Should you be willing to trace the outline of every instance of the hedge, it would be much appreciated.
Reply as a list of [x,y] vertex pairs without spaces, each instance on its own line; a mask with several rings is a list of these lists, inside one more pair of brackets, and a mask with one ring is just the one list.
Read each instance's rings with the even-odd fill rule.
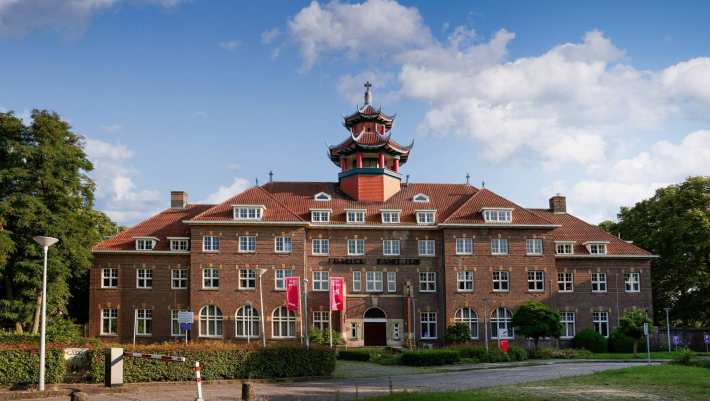
[[403,365],[416,366],[431,366],[451,364],[460,361],[460,353],[454,350],[442,349],[437,349],[435,350],[426,350],[408,351],[401,354],[401,362]]
[[[634,340],[626,335],[618,328],[613,331],[608,341],[609,352],[618,353],[629,353],[633,352],[633,346]],[[645,348],[639,347],[641,349]]]
[[588,329],[580,332],[576,334],[572,340],[572,344],[573,348],[581,349],[585,349],[595,353],[602,353],[607,351],[607,339],[603,336],[594,330]]
[[[39,376],[39,354],[37,349],[21,349],[24,347],[18,347],[14,349],[0,349],[0,384],[5,385],[24,384],[37,383]],[[46,355],[46,371],[45,380],[49,383],[62,383],[65,373],[65,366],[63,349],[48,349]]]
[[337,358],[341,360],[360,361],[369,361],[371,356],[369,352],[360,350],[342,350],[338,352]]
[[[193,365],[196,360],[203,366],[201,373],[204,379],[272,378],[318,376],[330,376],[335,368],[335,352],[327,348],[313,347],[309,350],[298,346],[279,346],[262,349],[248,348],[226,344],[203,344],[177,347],[169,345],[136,347],[135,352],[177,355],[186,357],[186,362],[165,362],[134,358],[124,358],[124,382],[166,381],[185,381],[194,379]],[[104,348],[90,350],[89,377],[92,382],[104,382]]]

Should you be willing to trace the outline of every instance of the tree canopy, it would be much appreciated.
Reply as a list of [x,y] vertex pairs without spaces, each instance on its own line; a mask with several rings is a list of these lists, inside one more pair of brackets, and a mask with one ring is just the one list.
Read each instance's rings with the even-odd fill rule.
[[633,352],[636,356],[638,349],[638,344],[644,335],[644,323],[651,323],[645,312],[638,309],[634,309],[625,313],[620,319],[618,329],[622,333],[633,340]]
[[38,305],[41,299],[42,249],[31,239],[38,234],[58,237],[61,242],[50,248],[48,259],[48,319],[66,316],[70,308],[79,319],[82,311],[86,309],[88,303],[86,299],[76,297],[87,284],[87,273],[91,263],[91,247],[105,236],[115,231],[115,226],[106,215],[94,209],[94,183],[86,174],[94,168],[83,151],[82,138],[71,131],[70,126],[55,113],[35,110],[31,114],[33,122],[28,126],[11,113],[0,113],[0,327],[25,331],[38,326]]
[[512,319],[512,324],[518,333],[528,338],[533,338],[536,348],[540,337],[550,337],[557,338],[561,335],[562,329],[559,312],[554,311],[544,304],[536,301],[530,301],[521,305],[515,312]]
[[634,207],[621,209],[618,215],[618,223],[606,222],[599,225],[614,235],[620,235],[624,240],[629,240],[659,256],[652,264],[652,275],[654,310],[656,323],[665,321],[664,307],[671,307],[671,320],[677,325],[685,325],[695,327],[710,327],[710,176],[697,176],[686,179],[683,183],[658,189],[653,197],[637,203]]

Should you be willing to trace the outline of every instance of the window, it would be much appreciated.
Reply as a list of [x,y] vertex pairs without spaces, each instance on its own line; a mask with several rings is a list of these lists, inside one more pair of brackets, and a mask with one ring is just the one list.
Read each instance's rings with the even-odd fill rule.
[[609,325],[608,312],[593,312],[592,317],[594,329],[596,331],[600,334],[605,337],[609,337]]
[[118,268],[103,268],[102,271],[102,283],[101,288],[118,288]]
[[483,209],[483,216],[484,220],[488,223],[510,223],[512,220],[512,209]]
[[259,314],[257,310],[251,305],[247,304],[236,310],[235,317],[235,337],[240,338],[250,338],[259,337],[260,333]]
[[185,251],[189,250],[189,241],[187,238],[183,239],[179,239],[171,239],[170,242],[170,250],[173,251]]
[[291,237],[281,236],[277,236],[279,237],[275,237],[275,252],[278,253],[290,253],[292,250],[292,241]]
[[493,292],[505,292],[509,291],[509,272],[505,271],[494,271],[493,274]]
[[365,211],[363,210],[346,210],[346,222],[348,223],[359,224],[363,224],[365,220]]
[[380,271],[366,271],[366,292],[383,292],[383,273]]
[[199,337],[221,337],[223,334],[223,315],[220,309],[214,305],[208,305],[200,309],[199,318],[200,316],[199,327]]
[[574,277],[572,272],[561,272],[557,274],[558,280],[558,288],[559,292],[574,292]]
[[246,289],[250,290],[256,288],[256,270],[252,269],[239,269],[239,289]]
[[313,283],[313,291],[329,291],[329,271],[312,271]]
[[462,323],[468,326],[471,339],[479,339],[478,321],[477,314],[470,308],[465,307],[460,309],[456,310],[454,318],[455,323]]
[[171,269],[171,289],[188,289],[188,269]]
[[400,240],[383,240],[383,255],[388,256],[396,256],[400,255]]
[[575,335],[575,312],[560,312],[561,323],[562,327],[562,332],[560,338],[567,339],[573,338]]
[[154,248],[156,240],[152,239],[136,239],[136,250],[151,250]]
[[112,308],[106,308],[102,309],[101,320],[101,335],[117,335],[118,309]]
[[436,292],[436,272],[419,272],[419,292]]
[[329,315],[328,311],[313,311],[312,316],[313,314],[312,326],[316,328],[321,331],[326,331],[326,332],[330,330],[330,326]]
[[357,256],[365,254],[364,245],[364,239],[347,239],[347,254],[351,256]]
[[544,291],[544,271],[527,271],[528,281],[528,291],[535,292],[540,292]]
[[457,271],[457,290],[460,292],[473,292],[474,288],[474,275],[473,271]]
[[136,335],[141,336],[150,336],[152,333],[152,309],[136,309]]
[[323,192],[320,192],[314,196],[314,200],[317,201],[329,201],[332,199],[331,195],[328,194]]
[[491,240],[491,254],[494,255],[507,255],[508,253],[508,243],[507,239],[495,238]]
[[400,211],[381,211],[381,213],[382,223],[387,224],[395,224],[400,223]]
[[286,280],[285,279],[289,277],[293,277],[293,269],[277,269],[274,271],[275,279],[275,290],[285,290],[286,286],[285,284]]
[[328,255],[329,251],[329,240],[327,239],[313,239],[312,242],[312,254],[315,255]]
[[557,255],[572,255],[573,253],[574,247],[574,243],[572,242],[556,242],[555,245],[555,251]]
[[394,271],[388,271],[387,274],[387,292],[393,293],[397,291],[396,286],[397,288],[396,276],[396,272]]
[[543,253],[543,240],[541,239],[527,239],[526,242],[526,254],[529,255],[542,255]]
[[218,251],[219,251],[219,238],[215,236],[203,236],[203,251],[213,252]]
[[234,220],[261,220],[263,212],[264,206],[234,206]]
[[152,269],[148,268],[142,268],[136,270],[136,288],[147,289],[152,288],[153,274]]
[[183,312],[186,310],[171,310],[171,336],[182,336],[184,337],[186,333],[186,330],[182,330],[180,329],[180,325],[178,321],[178,312]]
[[353,271],[352,273],[353,277],[352,282],[352,288],[353,292],[360,292],[361,290],[361,272],[359,271]]
[[435,256],[435,240],[418,240],[418,252],[419,256]]
[[605,243],[585,243],[586,246],[589,253],[593,255],[603,255],[607,254],[607,244]]
[[511,323],[512,319],[512,313],[508,308],[502,307],[494,310],[491,317],[491,339],[498,339],[498,334],[500,330],[507,330],[507,336],[501,336],[501,338],[513,339],[514,335]]
[[353,322],[351,322],[350,327],[350,338],[353,339],[357,339],[358,337],[358,328],[357,323]]
[[203,289],[214,289],[219,288],[219,269],[215,268],[204,268],[203,271]]
[[630,273],[624,273],[625,292],[640,292],[640,273],[636,272]]
[[275,309],[272,314],[272,338],[291,338],[295,337],[295,330],[296,322],[295,313],[292,311],[288,311],[286,307],[282,306]]
[[607,273],[592,273],[591,284],[592,282],[592,292],[601,293],[607,292]]
[[311,210],[311,222],[318,223],[326,223],[330,221],[330,211],[326,210]]
[[416,215],[417,223],[420,224],[434,224],[435,222],[435,211],[416,211]]
[[399,322],[394,322],[392,325],[392,339],[395,340],[400,340],[401,338],[401,327]]
[[239,252],[246,253],[251,253],[256,252],[256,236],[239,236]]
[[422,193],[418,193],[420,194],[416,194],[413,198],[413,202],[420,203],[426,203],[430,201],[430,197]]
[[437,316],[436,312],[421,312],[420,314],[421,334],[420,339],[437,339]]
[[473,255],[473,238],[456,238],[456,248],[455,253],[458,255]]

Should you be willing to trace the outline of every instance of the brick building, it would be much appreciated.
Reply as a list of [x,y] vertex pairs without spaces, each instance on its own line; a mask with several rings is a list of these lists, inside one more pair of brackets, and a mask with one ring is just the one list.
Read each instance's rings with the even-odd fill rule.
[[[233,341],[257,341],[265,334],[268,342],[301,337],[304,326],[329,328],[328,278],[344,277],[347,289],[346,312],[332,314],[332,325],[351,346],[441,342],[445,327],[456,322],[468,323],[474,340],[497,340],[499,328],[507,328],[509,338],[515,337],[509,321],[516,307],[527,300],[540,300],[561,312],[565,339],[582,329],[592,328],[607,336],[626,309],[642,308],[652,315],[650,261],[653,255],[567,213],[564,196],[552,196],[548,208],[526,209],[484,188],[463,184],[424,184],[403,182],[400,171],[413,147],[398,144],[390,137],[394,119],[372,106],[370,87],[366,84],[365,105],[343,121],[349,133],[345,141],[330,148],[329,157],[340,170],[337,182],[272,182],[249,189],[218,205],[189,204],[185,192],[171,192],[171,207],[93,248],[95,261],[90,276],[90,335],[129,342],[135,334],[139,341],[162,341],[184,336],[177,323],[177,311],[190,310],[195,315],[191,339],[216,338]],[[308,303],[307,318],[285,309],[285,277],[303,277]]]

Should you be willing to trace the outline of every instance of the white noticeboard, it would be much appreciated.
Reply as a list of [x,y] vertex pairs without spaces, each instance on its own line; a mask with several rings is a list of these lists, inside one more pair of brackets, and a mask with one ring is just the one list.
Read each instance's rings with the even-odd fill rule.
[[644,323],[643,329],[644,333],[644,336],[648,336],[649,334],[649,327],[648,323]]
[[508,338],[508,332],[506,328],[499,328],[498,331],[498,338],[504,339]]
[[193,312],[189,311],[179,311],[177,314],[177,318],[179,325],[180,323],[184,323],[191,324],[193,321]]

